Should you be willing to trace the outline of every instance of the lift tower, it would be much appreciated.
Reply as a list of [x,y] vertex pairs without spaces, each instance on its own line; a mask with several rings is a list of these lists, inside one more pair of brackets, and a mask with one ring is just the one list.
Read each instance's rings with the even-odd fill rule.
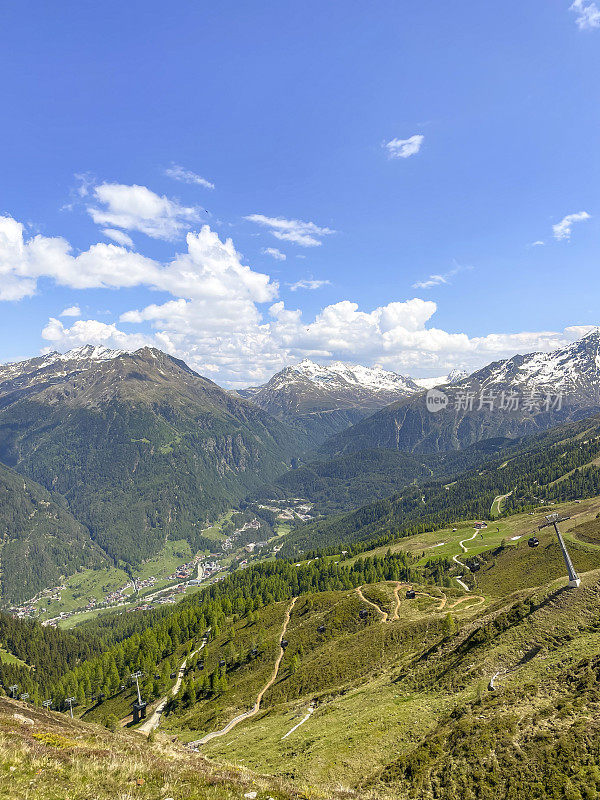
[[577,588],[580,584],[581,580],[578,576],[574,568],[558,526],[558,523],[566,520],[570,518],[569,516],[560,516],[557,512],[546,516],[546,521],[543,525],[539,526],[540,530],[550,526],[554,527],[557,537],[567,569],[569,579],[568,588]]
[[137,702],[133,702],[133,723],[136,724],[146,718],[146,702],[142,701],[139,685],[139,678],[143,676],[143,672],[139,671],[131,674],[131,679],[132,683],[135,682],[137,693]]
[[76,697],[72,696],[65,699],[65,702],[69,704],[70,716],[72,720],[73,718],[73,703],[75,703],[77,699]]

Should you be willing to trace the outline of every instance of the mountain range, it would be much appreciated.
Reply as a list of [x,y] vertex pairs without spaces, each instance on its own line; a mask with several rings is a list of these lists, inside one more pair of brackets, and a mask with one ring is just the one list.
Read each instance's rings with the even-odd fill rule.
[[[14,766],[12,792],[56,792],[64,769],[85,787],[82,796],[114,797],[125,785],[170,796],[295,797],[309,786],[323,796],[453,800],[457,797],[594,798],[600,789],[598,614],[600,609],[600,414],[593,414],[599,367],[600,337],[591,335],[550,355],[533,354],[499,362],[430,393],[449,402],[432,413],[421,390],[336,435],[350,437],[368,423],[386,424],[399,407],[423,404],[423,424],[412,453],[395,447],[348,450],[290,471],[288,464],[298,453],[307,458],[307,432],[216,386],[173,357],[147,348],[129,354],[88,347],[2,367],[0,374],[0,563],[3,605],[59,582],[64,574],[88,567],[138,563],[175,535],[201,549],[203,521],[265,487],[318,492],[362,506],[295,524],[288,513],[279,531],[279,557],[244,556],[243,569],[224,570],[174,605],[107,613],[67,631],[0,612],[0,685],[11,698],[0,698],[0,717],[13,733],[0,741],[0,759]],[[461,408],[461,422],[452,429],[459,395],[561,396],[560,408],[513,408],[510,429],[493,425],[493,407]],[[543,525],[551,506],[562,515],[561,527],[580,585],[568,589],[563,556],[553,528]],[[139,700],[130,675],[135,674],[148,715],[132,736],[131,706]],[[98,781],[98,746],[118,766]],[[237,767],[244,767],[243,781],[226,788]],[[269,774],[284,775],[290,786],[269,784]],[[427,452],[436,424],[439,446]],[[60,713],[39,709],[46,697]],[[281,519],[275,499],[266,508]]]
[[273,415],[307,434],[312,444],[319,444],[329,436],[344,429],[389,404],[402,398],[410,397],[423,391],[423,387],[409,377],[376,367],[368,367],[337,362],[324,366],[306,359],[295,365],[286,367],[275,375],[264,385],[238,391],[241,396],[250,400]]
[[580,419],[600,411],[600,332],[596,329],[578,341],[549,353],[532,353],[494,362],[462,379],[438,388],[447,396],[447,405],[430,410],[425,394],[401,399],[329,439],[321,448],[323,453],[332,454],[382,448],[407,452],[428,453],[464,448],[476,442],[497,437],[517,438],[535,433],[567,421]]
[[[346,510],[389,496],[405,487],[473,466],[487,454],[554,426],[600,412],[600,332],[594,331],[581,340],[551,353],[533,353],[495,362],[470,375],[452,373],[434,392],[446,396],[447,405],[433,414],[428,408],[426,388],[411,378],[381,369],[336,363],[324,367],[308,360],[282,370],[263,386],[236,393],[226,391],[179,360],[156,349],[143,348],[132,353],[87,345],[64,354],[50,353],[18,363],[0,366],[0,456],[8,520],[0,553],[2,603],[31,594],[65,573],[96,563],[137,564],[161,551],[167,539],[187,539],[195,550],[206,544],[201,533],[207,522],[246,499],[275,495],[308,497],[324,511]],[[519,398],[516,408],[499,408],[509,395]],[[289,468],[300,457],[301,469]]]
[[[52,354],[0,368],[0,461],[53,494],[87,532],[88,538],[114,562],[137,563],[161,550],[167,538],[186,538],[197,550],[205,521],[235,504],[264,481],[284,471],[299,445],[291,429],[248,401],[233,396],[176,359],[157,350],[145,348],[132,353],[113,352],[87,346],[64,355]],[[77,561],[47,550],[36,557],[65,564],[65,571]],[[63,542],[73,541],[64,519],[56,518],[56,530],[61,529]],[[41,578],[28,588],[40,588]],[[17,537],[11,526],[8,537]]]

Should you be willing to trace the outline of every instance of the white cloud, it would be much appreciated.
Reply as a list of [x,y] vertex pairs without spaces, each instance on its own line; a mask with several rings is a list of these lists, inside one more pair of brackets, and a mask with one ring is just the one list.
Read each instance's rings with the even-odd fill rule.
[[530,244],[531,247],[535,247],[544,246],[545,244],[545,242],[541,240],[537,240]]
[[214,189],[215,185],[201,176],[178,165],[172,164],[170,168],[165,169],[165,175],[175,180],[185,183],[199,185],[208,189]]
[[96,224],[113,228],[139,231],[153,238],[174,240],[190,229],[192,223],[198,222],[201,218],[202,209],[198,207],[184,207],[178,201],[157,195],[145,186],[104,183],[95,187],[93,195],[99,206],[88,206],[88,212]]
[[54,347],[66,350],[87,344],[103,344],[111,348],[130,350],[134,350],[152,343],[149,337],[138,334],[127,334],[117,329],[114,324],[108,324],[93,320],[77,320],[71,328],[65,328],[60,320],[51,317],[42,331],[42,337],[46,340],[52,342]]
[[288,241],[306,247],[320,246],[322,237],[328,235],[335,233],[335,231],[326,227],[321,227],[312,222],[307,222],[299,220],[290,220],[283,218],[268,217],[261,214],[253,214],[245,217],[246,220],[268,228],[271,234],[280,240]]
[[423,281],[418,281],[413,284],[413,288],[419,288],[426,289],[431,288],[435,286],[448,283],[448,280],[446,276],[438,274],[431,274],[429,278]]
[[133,241],[129,235],[122,231],[116,229],[110,228],[105,228],[100,231],[105,237],[109,238],[119,244],[123,246],[129,247],[133,247],[134,245]]
[[395,138],[384,144],[390,158],[408,158],[418,153],[424,140],[424,135],[417,134],[412,136],[407,139],[401,139]]
[[74,176],[79,185],[75,189],[76,194],[81,198],[88,196],[95,182],[93,175],[89,173],[76,173]]
[[74,305],[64,309],[59,316],[64,317],[81,317],[81,310],[78,305]]
[[[497,333],[471,338],[466,333],[441,330],[431,323],[438,308],[435,302],[416,297],[366,310],[348,298],[326,306],[305,320],[300,308],[287,308],[278,297],[278,285],[268,276],[244,264],[230,239],[222,240],[207,224],[196,234],[188,233],[185,249],[163,264],[114,244],[96,244],[75,256],[68,242],[60,237],[27,236],[24,226],[10,217],[0,217],[0,297],[10,301],[35,294],[37,279],[43,276],[72,289],[140,286],[165,292],[169,299],[125,311],[117,323],[78,319],[69,327],[56,318],[50,318],[41,335],[58,350],[89,343],[130,350],[150,343],[187,361],[196,371],[208,373],[223,385],[240,386],[262,382],[284,366],[307,356],[321,360],[342,359],[421,375],[446,373],[456,365],[472,370],[494,360],[522,352],[549,350],[579,338],[589,327],[576,325],[562,331]],[[314,288],[308,278],[300,288]]]
[[286,260],[287,256],[277,248],[268,247],[262,249],[262,253],[271,257],[276,260],[282,261]]
[[418,281],[413,284],[412,288],[428,289],[440,285],[445,285],[449,284],[452,277],[463,271],[472,269],[472,266],[463,266],[455,262],[456,266],[452,269],[442,274],[433,274],[423,281]]
[[569,240],[572,232],[572,225],[577,222],[584,221],[590,219],[590,215],[584,211],[579,212],[567,215],[558,223],[553,226],[553,235],[556,240]]
[[596,28],[600,28],[600,10],[595,2],[591,2],[588,0],[575,0],[569,9],[577,14],[576,23],[581,30]]
[[325,286],[331,285],[331,281],[326,279],[318,280],[320,279],[301,279],[292,284],[289,285],[291,291],[296,291],[300,289],[316,290]]

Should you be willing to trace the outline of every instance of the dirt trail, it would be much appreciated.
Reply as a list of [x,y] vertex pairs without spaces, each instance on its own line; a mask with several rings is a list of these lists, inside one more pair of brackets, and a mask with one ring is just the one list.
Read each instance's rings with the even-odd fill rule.
[[479,601],[473,605],[479,605],[485,602],[485,597],[478,595],[471,595],[463,597],[458,599],[453,603],[447,606],[448,609],[451,609],[462,603],[473,600],[477,600]]
[[400,601],[399,592],[402,584],[396,582],[394,586],[393,593],[395,602],[394,607],[392,614],[388,620],[391,621],[398,620],[399,618]]
[[281,640],[285,634],[289,623],[292,610],[296,602],[297,598],[295,596],[292,600],[286,612],[283,625],[280,636],[280,651],[276,660],[273,672],[270,679],[260,691],[252,708],[248,711],[242,713],[233,718],[225,727],[218,731],[209,733],[200,739],[189,743],[188,747],[193,748],[197,748],[215,738],[221,737],[226,734],[242,721],[250,718],[254,716],[259,712],[261,703],[265,693],[274,683],[277,678],[280,665],[285,651],[281,644]]
[[[395,581],[393,590],[394,600],[394,607],[390,615],[384,611],[374,602],[367,599],[362,591],[362,587],[357,587],[356,591],[364,602],[374,607],[380,616],[382,622],[390,622],[400,620],[399,614],[401,602],[399,593],[402,588],[411,588],[411,584]],[[434,610],[440,611],[446,606],[447,598],[443,592],[442,597],[425,592],[419,591],[415,591],[416,595],[430,598],[439,602],[438,607]]]
[[472,536],[465,539],[459,542],[459,544],[463,552],[468,552],[468,549],[464,546],[464,542],[471,541],[475,538],[480,531],[476,529]]
[[366,598],[362,591],[362,587],[360,586],[356,588],[357,592],[362,601],[371,606],[375,609],[380,616],[382,622],[388,621],[388,613],[382,610],[381,607],[374,602]]
[[137,728],[137,731],[145,735],[149,735],[153,730],[157,728],[160,723],[161,717],[167,704],[169,697],[177,695],[180,690],[188,660],[203,649],[207,640],[204,639],[200,647],[192,653],[182,662],[178,671],[177,679],[170,692],[159,701],[152,714],[145,722]]
[[502,507],[502,502],[513,494],[513,489],[505,495],[499,495],[495,497],[491,505],[490,513],[494,515],[494,507],[497,503],[498,514],[501,514],[502,510],[501,505]]
[[416,592],[417,595],[431,598],[431,599],[439,601],[439,606],[434,610],[441,611],[446,605],[447,601],[447,597],[444,593],[441,598],[439,596],[430,594],[425,592]]

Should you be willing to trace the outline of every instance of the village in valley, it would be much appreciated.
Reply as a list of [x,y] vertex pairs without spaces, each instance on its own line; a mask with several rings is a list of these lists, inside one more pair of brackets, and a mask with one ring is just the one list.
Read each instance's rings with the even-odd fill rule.
[[[58,585],[46,588],[24,603],[10,608],[10,613],[21,619],[39,619],[44,626],[69,627],[105,611],[122,608],[128,611],[145,610],[162,605],[174,604],[187,592],[207,583],[221,579],[229,570],[246,568],[251,562],[276,554],[282,548],[281,540],[294,524],[309,521],[313,518],[311,505],[303,497],[283,501],[272,499],[256,505],[257,516],[230,511],[212,525],[207,524],[200,530],[214,541],[210,554],[203,550],[172,568],[172,559],[154,559],[157,568],[155,574],[146,574],[147,570],[140,571],[139,575],[128,575],[121,570],[87,570],[89,593],[76,591],[83,583],[80,575],[76,575]],[[237,515],[248,518],[235,525],[234,521]],[[120,573],[124,575],[122,584],[115,581]],[[275,521],[271,525],[261,514]],[[171,545],[179,544],[189,548],[183,541]]]

